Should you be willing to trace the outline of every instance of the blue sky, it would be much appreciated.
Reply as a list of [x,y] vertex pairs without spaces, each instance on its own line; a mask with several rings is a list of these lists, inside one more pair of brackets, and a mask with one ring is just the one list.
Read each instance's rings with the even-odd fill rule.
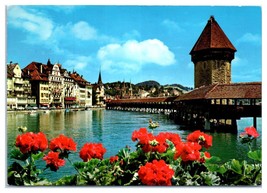
[[96,82],[101,68],[103,82],[123,81],[130,81],[135,84],[147,80],[155,80],[162,84],[178,83],[190,87],[194,87],[194,68],[189,53],[203,30],[210,16],[213,15],[237,50],[235,58],[232,62],[232,82],[241,82],[262,81],[262,11],[260,6],[151,6],[103,6],[50,6],[46,5],[30,6],[23,6],[8,6],[6,20],[7,29],[6,45],[6,62],[20,63],[21,69],[33,61],[46,63],[49,57],[52,63],[59,62],[63,67],[70,71],[74,70],[83,75],[86,80],[92,83]]

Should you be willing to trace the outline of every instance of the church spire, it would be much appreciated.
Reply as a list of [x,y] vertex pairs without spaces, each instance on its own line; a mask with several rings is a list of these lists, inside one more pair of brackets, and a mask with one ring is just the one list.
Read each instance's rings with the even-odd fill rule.
[[102,82],[101,72],[101,69],[100,68],[98,80],[98,84],[100,85],[104,84]]
[[51,66],[52,65],[50,59],[50,57],[47,62],[48,67],[50,65]]

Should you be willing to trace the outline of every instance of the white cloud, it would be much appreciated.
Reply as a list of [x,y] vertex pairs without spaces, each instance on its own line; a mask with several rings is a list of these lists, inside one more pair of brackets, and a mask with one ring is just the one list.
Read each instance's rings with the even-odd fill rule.
[[171,20],[167,19],[163,20],[165,21],[162,21],[161,25],[162,25],[170,29],[171,30],[175,30],[173,31],[180,32],[184,30],[178,25],[179,24]]
[[117,71],[122,70],[130,72],[131,70],[136,72],[140,70],[144,65],[149,64],[153,64],[163,66],[167,66],[175,63],[175,57],[173,53],[169,49],[166,45],[159,40],[155,39],[150,39],[140,42],[133,40],[129,40],[123,44],[110,44],[103,47],[98,50],[97,56],[100,61],[101,65],[103,69]]
[[91,26],[86,22],[82,21],[81,21],[77,23],[72,26],[72,29],[71,29],[75,37],[82,40],[89,40],[96,39],[97,35],[97,32],[95,28]]
[[247,33],[245,34],[236,41],[239,43],[250,43],[256,45],[261,45],[261,36],[257,34]]
[[74,56],[64,62],[64,67],[65,65],[67,69],[82,70],[86,68],[90,63],[92,60],[93,59],[89,56]]
[[8,23],[13,26],[17,28],[21,28],[28,32],[35,35],[42,40],[47,40],[51,35],[53,31],[53,22],[39,13],[31,9],[24,9],[23,7],[15,6],[9,6],[7,11],[8,19]]

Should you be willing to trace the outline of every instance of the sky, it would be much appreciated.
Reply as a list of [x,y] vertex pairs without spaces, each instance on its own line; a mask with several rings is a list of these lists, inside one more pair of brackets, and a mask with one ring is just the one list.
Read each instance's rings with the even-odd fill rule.
[[[112,0],[77,0],[73,1],[59,0],[34,1],[30,0],[2,0],[0,8],[0,19],[2,27],[0,28],[2,48],[0,52],[2,60],[2,80],[1,84],[2,88],[0,106],[5,107],[6,97],[6,81],[5,70],[6,64],[10,62],[19,63],[22,68],[33,61],[46,63],[49,57],[53,63],[60,62],[63,67],[70,71],[74,69],[86,78],[89,82],[93,83],[97,81],[99,71],[101,66],[102,78],[103,82],[122,81],[130,81],[134,83],[152,79],[164,84],[179,83],[193,88],[194,82],[193,66],[189,53],[212,14],[237,50],[235,58],[232,62],[232,82],[241,82],[263,81],[262,93],[263,99],[266,98],[265,93],[267,93],[264,85],[266,78],[263,73],[267,71],[266,66],[266,55],[260,53],[266,53],[266,0],[244,0],[240,1],[226,0],[221,1],[207,0],[196,1],[192,0],[182,1],[174,0],[153,0],[153,6],[150,1],[128,0],[118,0],[119,2]],[[196,191],[226,192],[224,188],[203,188]],[[0,116],[5,123],[6,110],[2,108]],[[0,167],[5,170],[5,156],[2,156]],[[265,192],[266,186],[252,190],[258,192]],[[49,6],[45,4],[53,5],[72,4],[78,4],[74,6]],[[102,188],[101,192],[113,192],[114,189]],[[110,6],[124,4],[132,4],[135,6]],[[267,140],[266,135],[262,135],[263,145]],[[6,147],[6,141],[4,137],[1,146]],[[251,189],[242,188],[243,192],[251,192]],[[1,155],[4,155],[5,148],[0,148]],[[264,105],[264,101],[262,117],[266,116]],[[2,136],[6,135],[5,129],[1,129]],[[79,191],[87,193],[88,189],[79,189]],[[7,192],[8,188],[2,187],[2,192]],[[1,182],[5,183],[5,177],[1,176]],[[178,189],[167,189],[171,192],[176,192]],[[29,192],[29,189],[20,189],[20,191]],[[36,6],[25,6],[33,4],[43,4]],[[78,6],[83,4],[90,4],[91,6]],[[263,118],[263,125],[265,125],[267,119]],[[37,190],[47,192],[47,188],[42,189]],[[135,192],[135,189],[127,189],[127,191]],[[263,163],[267,157],[263,156]],[[140,189],[138,191],[144,191],[148,189]],[[142,53],[145,59],[141,60]],[[92,6],[99,4],[104,6]],[[267,170],[263,170],[263,176]],[[111,4],[105,7],[104,4]]]
[[157,6],[150,5],[146,6],[134,5],[102,5],[98,6],[92,5],[56,6],[46,5],[25,5],[19,6],[11,5],[6,8],[6,32],[7,36],[6,49],[6,62],[18,63],[22,69],[33,61],[45,64],[49,58],[53,64],[59,63],[69,71],[76,71],[91,83],[97,82],[100,69],[103,82],[127,81],[135,84],[147,80],[154,80],[162,84],[170,84],[177,83],[194,88],[194,67],[189,53],[200,35],[211,15],[213,16],[237,50],[235,58],[232,62],[232,82],[242,82],[261,81],[262,71],[262,11],[261,6],[186,6],[173,5]]

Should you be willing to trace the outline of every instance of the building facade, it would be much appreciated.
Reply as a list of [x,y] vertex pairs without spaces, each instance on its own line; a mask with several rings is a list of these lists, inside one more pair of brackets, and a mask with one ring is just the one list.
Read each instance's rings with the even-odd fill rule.
[[13,64],[11,64],[13,63],[7,64],[7,108],[8,110],[13,109],[24,109],[28,107],[32,107],[36,106],[36,97],[32,95],[31,89],[31,85],[29,79],[27,75],[23,73],[18,63]]
[[66,69],[62,68],[62,65],[58,63],[52,64],[49,59],[46,65],[38,62],[33,62],[26,66],[23,70],[24,73],[28,75],[28,81],[30,82],[32,93],[36,98],[36,105],[39,107],[65,108],[84,107],[92,107],[92,85],[84,79],[78,73],[74,72],[68,72]]

